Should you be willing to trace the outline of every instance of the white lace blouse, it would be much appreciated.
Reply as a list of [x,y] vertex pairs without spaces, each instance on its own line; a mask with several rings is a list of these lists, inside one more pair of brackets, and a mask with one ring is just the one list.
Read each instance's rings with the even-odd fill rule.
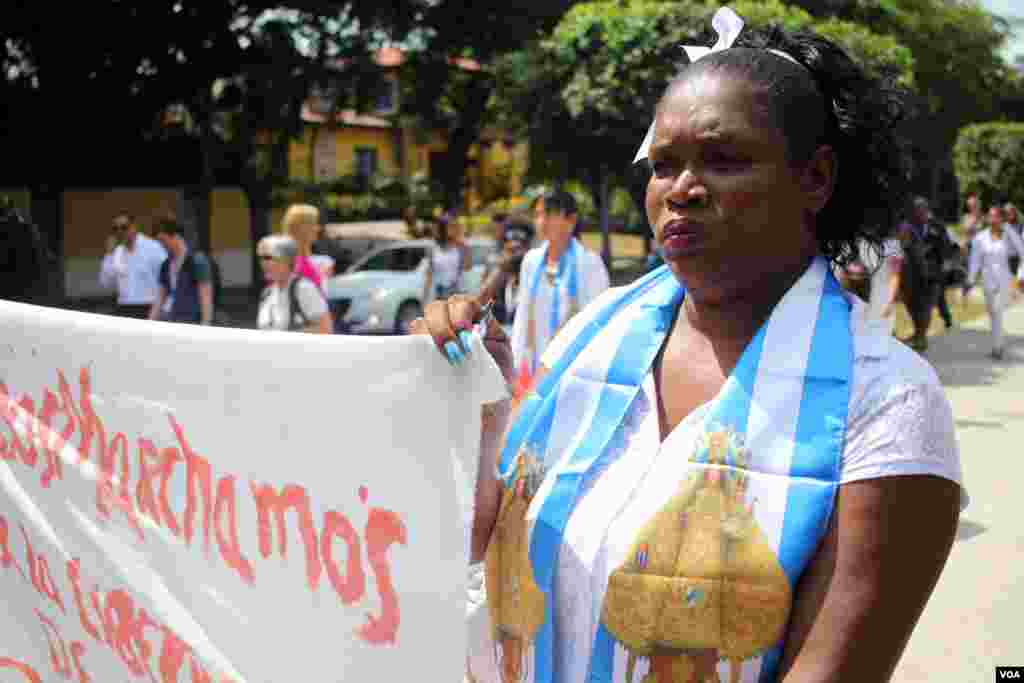
[[[650,373],[606,451],[583,482],[580,495],[566,527],[556,575],[556,669],[562,682],[581,683],[586,680],[593,634],[597,626],[609,568],[619,560],[634,538],[631,508],[643,508],[636,495],[623,495],[629,481],[644,481],[637,489],[660,501],[659,488],[674,486],[672,472],[687,460],[709,404],[696,409],[661,443],[653,377]],[[866,305],[857,298],[854,302],[855,359],[845,446],[841,464],[840,484],[879,477],[915,474],[932,474],[963,484],[951,409],[934,370],[925,360],[892,338],[883,322],[869,316]],[[543,365],[551,367],[588,316],[586,311],[573,320],[545,352]],[[967,506],[967,494],[962,492],[961,507]]]

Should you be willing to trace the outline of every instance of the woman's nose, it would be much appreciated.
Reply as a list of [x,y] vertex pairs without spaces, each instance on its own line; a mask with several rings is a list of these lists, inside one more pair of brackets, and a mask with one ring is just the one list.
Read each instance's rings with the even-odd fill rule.
[[666,198],[669,204],[678,207],[699,207],[707,204],[709,196],[707,188],[691,170],[685,168],[676,178]]

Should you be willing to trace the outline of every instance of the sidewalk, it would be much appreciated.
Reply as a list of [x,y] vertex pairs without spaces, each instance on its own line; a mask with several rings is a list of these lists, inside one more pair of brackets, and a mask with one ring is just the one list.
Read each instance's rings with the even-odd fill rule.
[[957,539],[941,579],[914,633],[892,680],[897,683],[986,683],[995,680],[995,666],[1024,665],[1024,489],[1024,435],[1024,306],[1018,305],[1006,313],[1006,353],[1002,362],[989,359],[991,344],[987,316],[932,339],[926,355],[938,371],[951,402],[956,423],[965,484],[971,499],[961,518]]

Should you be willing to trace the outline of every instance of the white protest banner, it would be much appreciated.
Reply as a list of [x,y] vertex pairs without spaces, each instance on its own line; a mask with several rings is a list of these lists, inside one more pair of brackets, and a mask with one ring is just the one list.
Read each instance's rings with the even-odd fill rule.
[[156,323],[0,302],[0,584],[5,602],[0,618],[0,682],[47,681],[271,682],[461,680],[465,661],[466,519],[479,441],[479,403],[501,397],[505,384],[478,341],[474,360],[453,370],[426,338],[381,339],[272,333]]

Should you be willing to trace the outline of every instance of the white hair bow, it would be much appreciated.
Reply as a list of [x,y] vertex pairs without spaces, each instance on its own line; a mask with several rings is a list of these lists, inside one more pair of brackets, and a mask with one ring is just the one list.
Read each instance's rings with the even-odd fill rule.
[[[742,18],[729,8],[723,6],[717,10],[712,19],[712,26],[718,36],[715,44],[711,47],[683,45],[683,47],[691,63],[707,55],[730,48],[742,30],[744,23]],[[647,158],[650,146],[653,140],[654,130],[653,121],[633,161],[635,163]],[[787,58],[792,59],[787,54]]]

